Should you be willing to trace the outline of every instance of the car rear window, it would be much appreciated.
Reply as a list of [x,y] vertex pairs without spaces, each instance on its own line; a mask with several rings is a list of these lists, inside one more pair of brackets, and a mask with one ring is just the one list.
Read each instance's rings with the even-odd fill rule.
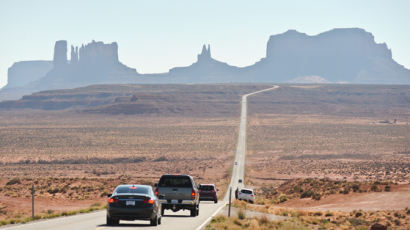
[[149,194],[149,188],[145,187],[131,186],[120,186],[122,187],[118,187],[115,192],[118,194],[125,193],[134,193]]
[[208,191],[214,190],[214,186],[210,185],[201,185],[200,188],[201,190]]
[[251,190],[247,190],[243,189],[242,188],[241,193],[250,194],[252,194],[252,191]]
[[185,176],[162,176],[160,180],[158,186],[159,187],[177,187],[192,188],[192,184],[190,178]]

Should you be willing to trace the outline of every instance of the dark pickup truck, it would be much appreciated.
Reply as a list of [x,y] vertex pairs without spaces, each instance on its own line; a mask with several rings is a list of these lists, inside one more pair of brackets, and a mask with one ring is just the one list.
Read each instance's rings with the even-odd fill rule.
[[158,184],[156,184],[156,188],[155,192],[162,206],[161,211],[162,216],[165,209],[170,209],[174,212],[181,210],[190,210],[190,216],[197,216],[199,213],[199,194],[196,186],[194,181],[192,177],[188,175],[163,175],[160,179]]

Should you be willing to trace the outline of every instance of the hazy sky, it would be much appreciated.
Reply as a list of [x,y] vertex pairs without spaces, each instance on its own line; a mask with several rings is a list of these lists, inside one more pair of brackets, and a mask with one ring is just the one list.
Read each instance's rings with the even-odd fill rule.
[[254,1],[233,1],[211,0],[204,1],[186,0],[148,1],[136,0],[96,1],[76,0],[67,1],[49,0],[0,0],[0,87],[7,83],[7,70],[15,61],[32,60],[52,60],[54,41],[65,39],[71,45],[80,45],[94,40],[108,43],[115,41],[119,43],[119,58],[125,64],[136,69],[141,73],[166,72],[172,67],[189,65],[196,60],[196,55],[200,52],[202,44],[210,42],[212,55],[216,59],[238,66],[250,65],[265,56],[266,43],[270,35],[281,33],[291,29],[313,35],[335,28],[359,27],[373,33],[377,43],[386,43],[393,53],[393,59],[410,69],[410,1],[406,0],[383,1],[373,0],[346,0],[264,1],[260,0]]

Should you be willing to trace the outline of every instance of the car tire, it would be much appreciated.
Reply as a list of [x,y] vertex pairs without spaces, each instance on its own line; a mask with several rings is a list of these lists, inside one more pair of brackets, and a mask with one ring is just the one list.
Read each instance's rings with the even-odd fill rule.
[[162,219],[162,218],[161,216],[158,220],[158,224],[161,225]]
[[216,199],[215,198],[214,203],[218,203],[218,200]]
[[200,215],[199,214],[199,205],[196,209],[196,216]]
[[163,207],[161,207],[161,216],[165,216],[164,215],[165,208]]
[[157,215],[152,219],[150,219],[150,225],[153,226],[157,226],[159,222],[159,219]]
[[113,225],[113,221],[107,214],[106,221],[106,225],[108,226],[112,226]]
[[190,211],[190,215],[191,217],[195,217],[196,215],[197,210],[196,207],[193,207]]

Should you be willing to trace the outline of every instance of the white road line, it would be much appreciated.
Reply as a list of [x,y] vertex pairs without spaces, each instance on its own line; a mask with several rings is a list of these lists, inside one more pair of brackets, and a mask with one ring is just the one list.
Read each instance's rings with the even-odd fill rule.
[[199,230],[203,228],[210,220],[224,208],[227,204],[225,201],[222,206],[221,204],[221,207],[220,207],[209,217],[198,227],[194,230]]

